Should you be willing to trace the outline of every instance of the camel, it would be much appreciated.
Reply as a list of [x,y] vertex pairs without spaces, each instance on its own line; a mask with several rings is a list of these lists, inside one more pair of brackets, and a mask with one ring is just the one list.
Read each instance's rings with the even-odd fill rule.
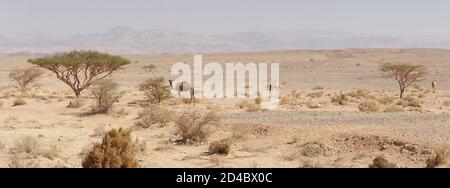
[[190,83],[185,81],[179,83],[178,82],[174,88],[173,84],[173,80],[169,80],[170,88],[178,93],[179,98],[182,99],[181,92],[188,91],[189,91],[190,97],[189,105],[193,102],[194,106],[195,104],[195,92],[193,87],[191,87]]

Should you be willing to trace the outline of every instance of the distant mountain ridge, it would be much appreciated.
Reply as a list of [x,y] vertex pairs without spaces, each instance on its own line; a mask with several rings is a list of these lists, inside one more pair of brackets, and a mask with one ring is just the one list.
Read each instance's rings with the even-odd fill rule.
[[219,35],[204,35],[172,30],[164,30],[160,29],[140,31],[135,30],[125,27],[114,27],[103,33],[96,33],[84,35],[76,35],[72,37],[64,39],[47,37],[38,37],[26,40],[0,36],[0,55],[11,54],[36,54],[60,52],[75,49],[91,49],[118,54],[143,54],[166,53],[189,53],[212,52],[240,52],[270,50],[305,49],[332,49],[355,48],[407,48],[411,47],[426,48],[450,48],[450,37],[416,37],[374,36],[370,35],[354,34],[338,30],[309,30],[287,31],[258,31],[242,32]]

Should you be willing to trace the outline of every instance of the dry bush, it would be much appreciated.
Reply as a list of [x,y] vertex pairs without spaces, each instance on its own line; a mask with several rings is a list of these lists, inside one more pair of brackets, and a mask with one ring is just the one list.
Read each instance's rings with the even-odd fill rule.
[[171,94],[169,86],[164,85],[164,78],[162,77],[158,77],[156,78],[151,78],[146,80],[142,83],[139,86],[139,90],[143,92],[147,101],[151,103],[158,104],[163,101],[170,98]]
[[93,84],[91,90],[90,88],[91,93],[94,97],[96,103],[91,112],[94,113],[107,113],[111,110],[112,106],[115,102],[118,102],[119,98],[123,95],[118,90],[119,85],[113,81],[108,79],[104,79],[106,80],[101,80]]
[[359,111],[364,112],[379,112],[381,110],[381,106],[377,101],[370,99],[368,99],[358,105],[358,107]]
[[49,148],[39,151],[38,154],[47,158],[51,160],[55,159],[55,158],[59,157],[60,150],[58,149],[56,145],[51,145]]
[[323,96],[324,92],[322,91],[318,91],[316,92],[312,92],[307,94],[306,96],[312,98],[321,98]]
[[216,125],[220,120],[217,114],[213,112],[188,111],[190,112],[185,112],[180,115],[175,121],[177,129],[177,135],[181,136],[178,142],[184,144],[188,143],[202,143],[206,140],[210,133],[210,130],[208,129],[208,125]]
[[307,104],[307,107],[311,109],[316,109],[321,107],[321,105],[317,103],[311,103]]
[[447,164],[448,161],[447,160],[449,155],[447,150],[445,149],[437,149],[439,150],[435,150],[435,156],[427,159],[426,162],[426,167],[429,168],[434,168]]
[[[446,100],[447,101],[443,101],[442,104],[444,106],[450,106],[450,101]],[[0,104],[0,106],[1,106],[1,105]]]
[[18,98],[13,101],[13,106],[21,106],[26,104],[26,101],[25,100],[21,98]]
[[394,101],[394,97],[387,96],[383,96],[379,98],[378,101],[380,104],[387,105],[392,104]]
[[72,108],[74,109],[79,108],[83,106],[84,106],[85,102],[85,100],[81,98],[76,98],[72,100],[71,100],[68,105],[67,108]]
[[249,130],[244,127],[241,125],[233,125],[231,128],[231,139],[234,140],[241,140],[246,138],[249,133]]
[[260,105],[262,102],[263,101],[261,97],[259,95],[256,99],[255,97],[255,104]]
[[85,168],[135,168],[140,166],[135,158],[136,152],[135,146],[137,144],[131,140],[131,130],[126,130],[120,129],[118,130],[114,129],[106,133],[101,143],[96,143],[86,156],[84,158],[82,162],[82,167]]
[[390,106],[386,108],[383,110],[383,112],[388,113],[395,113],[404,112],[404,109],[400,107],[394,106]]
[[215,154],[224,155],[228,155],[231,149],[231,143],[227,141],[221,140],[223,141],[218,141],[212,142],[209,146],[209,154]]
[[146,65],[141,68],[145,70],[144,71],[148,73],[152,73],[156,68],[156,66],[152,64],[148,65]]
[[323,90],[325,88],[321,86],[316,86],[318,87],[314,87],[313,90]]
[[347,93],[348,96],[359,99],[363,98],[365,99],[372,98],[374,97],[370,95],[370,91],[361,89],[356,90],[358,91],[354,91]]
[[15,154],[22,153],[26,153],[30,154],[30,153],[38,151],[40,147],[39,141],[36,137],[28,136],[24,136],[26,137],[19,138],[14,144],[13,148],[11,148],[11,152]]
[[373,161],[373,163],[369,165],[369,168],[397,168],[397,164],[389,162],[384,156],[380,156],[376,157]]
[[18,69],[16,69],[10,72],[9,77],[10,79],[15,81],[16,82],[19,89],[23,90],[23,91],[27,89],[29,85],[37,81],[38,78],[43,74],[40,70],[33,67],[32,68]]
[[99,138],[104,137],[104,136],[106,133],[107,132],[105,128],[105,125],[99,125],[95,128],[94,129],[94,133],[90,136]]
[[399,100],[396,104],[397,105],[399,105],[405,107],[412,107],[419,108],[421,107],[420,102],[413,97],[409,96],[408,97],[404,97],[404,98]]
[[22,158],[18,155],[17,156],[16,154],[9,158],[9,159],[7,163],[8,164],[8,168],[34,168],[38,166],[39,165],[35,163],[35,161]]
[[158,124],[161,126],[165,126],[172,120],[172,116],[171,112],[162,107],[161,107],[157,105],[151,105],[147,107],[143,110],[144,111],[139,112],[138,119],[140,120],[134,124],[137,126],[143,128],[148,128],[153,125]]
[[239,108],[244,109],[249,112],[255,112],[260,111],[260,105],[258,105],[258,104],[247,101],[241,101],[241,102],[237,104]]
[[301,148],[301,152],[300,150],[301,155],[311,157],[315,157],[322,156],[327,154],[329,149],[324,143],[318,142],[309,142],[300,146]]
[[0,108],[3,107],[4,102],[2,101],[0,101]]
[[348,104],[348,98],[346,94],[341,93],[337,95],[336,95],[331,98],[331,103],[332,103],[340,105],[344,105]]

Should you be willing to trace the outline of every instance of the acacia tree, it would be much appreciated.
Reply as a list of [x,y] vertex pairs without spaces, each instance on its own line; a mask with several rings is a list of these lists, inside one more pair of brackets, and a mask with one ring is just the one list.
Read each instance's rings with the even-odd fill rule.
[[73,91],[77,98],[80,96],[81,92],[87,88],[95,82],[110,76],[113,72],[130,63],[130,61],[119,56],[115,56],[94,51],[73,51],[71,52],[65,53],[52,56],[33,59],[29,59],[28,62],[51,71],[56,74],[56,77],[68,85]]
[[407,88],[413,83],[420,80],[426,73],[426,68],[422,65],[400,64],[392,64],[388,63],[381,66],[380,69],[381,72],[384,77],[393,78],[398,82],[400,91],[400,98],[402,98],[405,90]]

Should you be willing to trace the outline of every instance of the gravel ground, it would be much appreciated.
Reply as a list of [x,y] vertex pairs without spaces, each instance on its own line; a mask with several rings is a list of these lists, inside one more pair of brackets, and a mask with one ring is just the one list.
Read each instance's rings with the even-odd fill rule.
[[232,113],[224,115],[224,123],[247,123],[269,125],[295,125],[299,126],[306,125],[406,125],[418,125],[425,124],[430,126],[433,125],[447,125],[450,121],[450,115],[446,114],[437,114],[401,113],[370,113],[348,112],[315,111],[317,112],[307,111],[284,111],[282,112],[268,112],[246,113]]

